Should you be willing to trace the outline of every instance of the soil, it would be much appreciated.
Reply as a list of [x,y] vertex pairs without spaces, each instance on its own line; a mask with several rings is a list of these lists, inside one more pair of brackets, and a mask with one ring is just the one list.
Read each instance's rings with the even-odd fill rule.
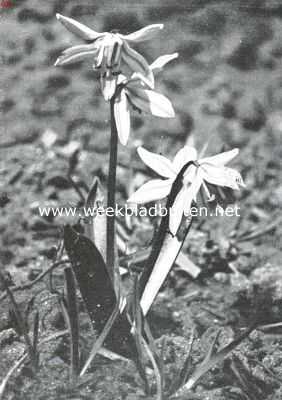
[[[109,143],[109,107],[102,99],[96,75],[87,61],[61,68],[52,66],[63,49],[80,42],[55,19],[56,12],[75,18],[98,31],[105,31],[117,28],[124,34],[153,23],[164,23],[165,29],[153,40],[139,45],[138,49],[151,62],[161,54],[179,52],[179,59],[169,64],[157,79],[157,89],[170,98],[176,111],[176,119],[164,120],[137,113],[132,118],[132,129],[129,147],[119,147],[118,196],[121,203],[125,200],[132,185],[140,185],[148,176],[135,151],[136,144],[144,143],[145,147],[171,157],[188,140],[194,139],[199,150],[209,140],[208,153],[215,154],[223,149],[238,147],[241,155],[232,163],[243,175],[247,187],[235,195],[242,217],[221,217],[197,218],[183,249],[203,272],[195,279],[175,265],[148,315],[157,346],[163,350],[166,389],[173,384],[185,360],[192,329],[196,336],[192,354],[192,368],[202,360],[209,348],[216,333],[220,328],[219,345],[224,345],[256,321],[258,328],[225,359],[205,375],[185,399],[225,400],[234,399],[257,399],[280,400],[282,395],[282,324],[282,269],[281,217],[282,197],[282,7],[279,1],[269,0],[222,1],[160,0],[136,2],[106,0],[102,2],[66,0],[13,0],[1,3],[0,46],[1,50],[0,205],[0,252],[1,270],[10,289],[30,283],[53,263],[61,240],[63,223],[76,223],[72,217],[41,218],[37,207],[75,205],[81,199],[67,179],[72,155],[77,149],[78,158],[72,176],[84,195],[96,176],[106,183]],[[4,397],[11,400],[76,399],[150,399],[155,395],[145,395],[142,381],[132,361],[110,360],[98,355],[83,380],[74,387],[69,384],[69,340],[66,332],[39,346],[39,369],[34,377],[28,364],[14,373],[8,383]],[[15,299],[31,333],[37,311],[39,315],[39,342],[66,329],[59,299],[64,290],[63,265],[53,270],[52,280],[47,277],[26,289],[15,291]],[[8,298],[2,298],[6,288],[0,285],[0,321],[1,381],[25,350],[24,341]],[[143,221],[129,234],[132,246],[144,248],[150,243],[156,221]],[[86,357],[93,339],[88,317],[79,297],[82,357]],[[248,383],[239,378],[243,375]]]

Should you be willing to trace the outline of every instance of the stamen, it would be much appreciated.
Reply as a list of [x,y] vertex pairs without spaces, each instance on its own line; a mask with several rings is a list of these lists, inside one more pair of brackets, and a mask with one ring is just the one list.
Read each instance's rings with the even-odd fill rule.
[[208,201],[211,202],[215,200],[215,196],[213,193],[212,196],[205,182],[204,180],[203,182],[203,188],[208,198]]
[[116,59],[118,51],[119,43],[115,42],[112,50],[111,59],[111,65],[113,65],[117,64],[117,60]]
[[94,68],[98,68],[97,69],[102,67],[103,60],[104,58],[104,53],[105,47],[106,46],[102,45],[99,51],[96,61],[96,67]]

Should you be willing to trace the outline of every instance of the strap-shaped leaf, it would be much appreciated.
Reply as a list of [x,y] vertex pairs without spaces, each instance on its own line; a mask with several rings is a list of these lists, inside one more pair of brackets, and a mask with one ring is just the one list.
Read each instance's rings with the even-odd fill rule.
[[[112,314],[117,302],[116,296],[111,279],[108,273],[105,263],[101,254],[92,241],[83,235],[77,233],[70,225],[66,225],[64,229],[64,242],[66,251],[71,262],[74,273],[85,305],[95,331],[100,335],[107,322]],[[130,333],[131,327],[125,312],[122,312],[114,324],[105,341],[104,346],[117,353],[132,358],[135,356],[135,348],[133,339]]]
[[147,314],[153,302],[166,278],[177,258],[181,250],[184,240],[188,233],[190,226],[188,226],[184,234],[184,238],[180,239],[176,236],[173,237],[170,233],[166,234],[163,244],[157,259],[155,262],[154,267],[143,291],[140,303],[145,316]]
[[[144,315],[147,314],[151,306],[161,287],[181,250],[182,246],[191,226],[192,218],[187,219],[187,224],[180,226],[176,235],[172,235],[169,229],[170,216],[168,212],[162,219],[157,233],[155,236],[151,252],[148,259],[139,281],[140,289],[140,293],[142,293],[140,304]],[[181,190],[183,185],[182,181],[183,175],[189,166],[192,165],[193,161],[189,161],[181,170],[174,181],[166,203],[166,209],[169,210],[174,203],[177,196]]]
[[[97,248],[101,254],[104,260],[106,260],[106,217],[105,213],[99,213],[98,210],[99,205],[101,205],[104,199],[104,196],[99,178],[95,177],[94,179],[86,200],[85,207],[90,216],[93,211],[93,217],[90,218],[86,227],[86,236],[94,242]],[[96,215],[94,216],[94,212],[95,208],[97,211]]]

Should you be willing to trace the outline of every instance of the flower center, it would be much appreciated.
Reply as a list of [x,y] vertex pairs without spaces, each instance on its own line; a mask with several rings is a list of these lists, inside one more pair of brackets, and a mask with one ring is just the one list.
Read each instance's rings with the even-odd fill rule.
[[194,178],[195,178],[197,169],[200,166],[198,162],[196,161],[189,161],[187,164],[186,163],[182,169],[183,173],[183,184],[186,186],[190,185]]

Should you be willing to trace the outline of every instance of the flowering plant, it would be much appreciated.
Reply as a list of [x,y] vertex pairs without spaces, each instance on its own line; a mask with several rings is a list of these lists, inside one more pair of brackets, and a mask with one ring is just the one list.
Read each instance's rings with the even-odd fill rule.
[[219,186],[228,187],[238,191],[240,186],[245,186],[241,176],[235,169],[224,167],[239,153],[238,149],[234,149],[211,157],[197,159],[197,151],[194,147],[184,146],[175,156],[173,162],[160,155],[152,153],[141,147],[137,150],[139,155],[143,162],[162,177],[166,180],[155,179],[148,182],[136,191],[128,200],[128,202],[140,204],[154,201],[166,197],[171,192],[173,184],[180,173],[183,172],[182,187],[177,196],[172,206],[169,224],[171,233],[175,235],[180,225],[183,213],[188,216],[193,201],[197,202],[197,194],[202,186],[210,200],[212,197],[206,184],[206,182]]
[[[112,350],[127,357],[139,360],[137,364],[142,377],[146,380],[145,366],[142,370],[140,349],[144,347],[156,371],[157,367],[152,349],[149,345],[151,335],[146,316],[163,283],[179,254],[190,229],[193,219],[190,214],[192,204],[197,205],[199,191],[203,190],[209,201],[217,199],[210,193],[209,185],[237,190],[245,185],[239,172],[227,166],[240,152],[237,148],[209,157],[199,156],[195,148],[187,145],[178,151],[172,161],[164,156],[139,147],[137,151],[142,161],[153,171],[161,177],[150,180],[140,187],[129,198],[127,203],[144,204],[166,198],[166,209],[170,211],[161,218],[158,229],[155,234],[141,273],[135,277],[134,285],[131,296],[125,294],[121,277],[117,245],[119,239],[115,214],[100,217],[96,215],[93,219],[93,229],[85,229],[85,236],[68,225],[64,229],[64,244],[89,315],[94,326],[100,335],[94,344],[91,353],[79,375],[83,375],[103,343]],[[54,65],[59,66],[88,58],[93,59],[93,68],[99,72],[101,90],[105,101],[110,103],[110,136],[107,190],[107,207],[115,210],[116,188],[116,175],[118,155],[118,141],[124,146],[128,145],[131,130],[130,115],[132,110],[148,113],[161,118],[172,118],[176,115],[172,104],[167,97],[155,90],[155,76],[165,65],[178,57],[178,53],[160,56],[151,64],[139,53],[130,46],[150,39],[163,28],[163,24],[153,24],[127,35],[114,32],[105,32],[99,33],[73,19],[57,14],[57,19],[71,32],[88,43],[67,48],[58,58]],[[101,198],[101,190],[99,182],[95,179],[85,204],[96,206]]]
[[144,57],[129,45],[151,39],[157,32],[163,29],[163,24],[158,24],[150,25],[146,27],[128,35],[124,35],[117,33],[107,32],[99,33],[93,30],[73,19],[57,14],[57,18],[66,28],[77,36],[92,43],[89,44],[74,46],[65,50],[57,60],[55,65],[61,65],[91,57],[94,61],[93,68],[100,71],[100,77],[102,93],[106,101],[110,100],[115,93],[118,76],[125,65],[131,73],[138,72],[150,88],[154,86],[154,78],[153,73]]

